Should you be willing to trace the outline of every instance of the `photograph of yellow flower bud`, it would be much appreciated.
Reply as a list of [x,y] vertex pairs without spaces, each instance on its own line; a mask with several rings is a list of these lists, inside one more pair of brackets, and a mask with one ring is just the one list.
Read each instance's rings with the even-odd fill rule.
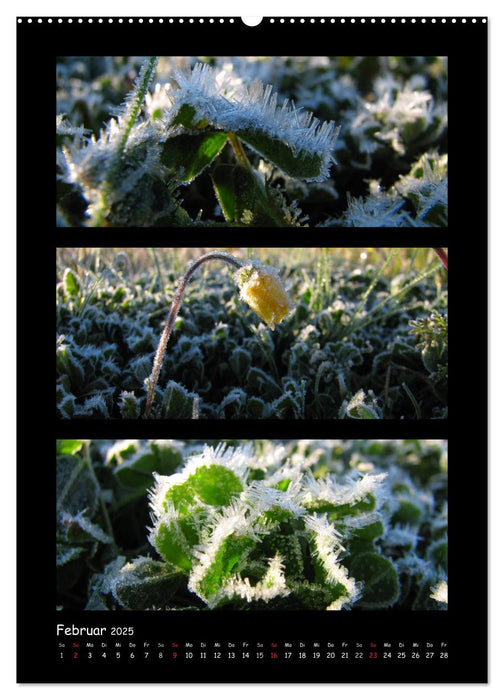
[[358,419],[440,419],[448,417],[447,248],[318,248],[244,248],[222,249],[190,248],[57,248],[57,304],[56,313],[57,417],[61,419]]

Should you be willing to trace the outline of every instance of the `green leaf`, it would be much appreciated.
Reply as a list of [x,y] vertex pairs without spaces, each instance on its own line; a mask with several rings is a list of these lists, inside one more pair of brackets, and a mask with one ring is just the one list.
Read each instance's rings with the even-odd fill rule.
[[318,583],[311,583],[307,581],[293,581],[289,580],[289,586],[292,592],[285,600],[292,605],[292,609],[297,610],[307,609],[320,610],[326,608],[334,599],[333,593],[328,587]]
[[405,524],[417,525],[421,522],[422,516],[422,510],[418,506],[411,502],[403,499],[398,499],[399,507],[392,516],[393,525],[398,523]]
[[72,388],[80,389],[85,382],[86,376],[84,369],[80,361],[76,359],[69,346],[62,345],[57,348],[56,362],[58,372],[62,375],[67,375],[70,380]]
[[226,166],[222,165],[215,168],[212,175],[212,179],[215,191],[225,218],[228,221],[234,222],[236,220],[238,209],[237,194],[235,193],[234,178],[234,170],[240,166]]
[[380,519],[361,528],[354,530],[353,535],[355,536],[355,540],[359,539],[367,541],[372,542],[376,539],[384,534],[384,529],[383,524]]
[[331,515],[331,521],[349,516],[354,516],[362,513],[371,512],[375,509],[376,503],[376,497],[372,494],[368,492],[364,497],[352,504],[348,503],[336,504],[329,501],[319,500],[306,504],[306,508],[311,512],[322,513],[326,512]]
[[140,456],[131,458],[121,464],[114,469],[114,474],[121,485],[131,489],[135,489],[143,487],[147,488],[152,484],[153,480],[152,473],[157,470],[158,465],[158,461],[156,457],[153,453],[148,453]]
[[57,507],[60,515],[65,512],[75,514],[85,510],[90,517],[96,510],[98,503],[98,487],[84,461],[79,455],[61,454],[56,456],[56,485]]
[[268,557],[272,557],[279,553],[281,554],[283,563],[285,568],[285,572],[288,577],[303,577],[304,564],[301,547],[297,536],[293,534],[285,535],[273,533],[264,541],[264,552]]
[[56,553],[56,566],[58,567],[63,566],[70,562],[80,558],[82,555],[87,553],[87,549],[83,547],[66,545],[57,542]]
[[134,443],[127,444],[120,454],[123,461],[114,469],[114,473],[121,485],[132,489],[147,488],[153,484],[153,472],[164,475],[172,474],[182,462],[182,456],[176,449],[153,441],[150,445],[150,452],[136,453]]
[[214,170],[212,176],[215,191],[224,215],[227,221],[242,225],[262,226],[266,225],[283,226],[288,224],[287,218],[275,199],[282,196],[276,191],[266,186],[261,180],[260,176],[250,169],[239,165],[218,165]]
[[77,453],[81,448],[84,444],[84,440],[75,440],[66,439],[62,440],[57,440],[57,454],[67,454],[72,455]]
[[248,399],[247,404],[247,410],[248,416],[255,419],[257,418],[261,418],[264,416],[265,408],[265,403],[260,397],[253,396]]
[[140,405],[139,399],[136,398],[134,392],[123,391],[120,396],[120,400],[119,401],[121,417],[125,419],[135,419],[140,417],[141,410]]
[[152,441],[151,445],[151,449],[156,456],[158,463],[157,471],[159,474],[168,475],[174,473],[183,461],[182,453],[174,447],[170,445],[166,445],[161,442]]
[[82,514],[78,514],[69,521],[66,534],[68,542],[73,543],[96,541],[105,544],[111,544],[113,540],[112,536],[108,534],[98,525]]
[[163,501],[163,506],[166,511],[169,504],[172,504],[179,513],[186,513],[190,512],[191,507],[195,505],[194,490],[192,486],[186,482],[179,484],[175,484],[166,491]]
[[189,476],[187,482],[194,490],[200,500],[209,505],[220,506],[228,505],[232,497],[238,495],[243,489],[240,479],[229,469],[220,465],[214,464],[209,466],[204,466],[198,467],[194,473]]
[[200,134],[175,136],[165,142],[161,156],[162,163],[173,172],[178,180],[182,182],[190,182],[208,166],[221,151],[227,140],[227,135],[223,132],[207,132]]
[[171,418],[188,419],[192,417],[194,400],[197,398],[197,394],[189,392],[180,384],[170,379],[165,389],[161,407],[161,418]]
[[80,291],[80,287],[76,278],[72,270],[66,269],[63,276],[65,291],[70,296],[78,296]]
[[164,559],[182,571],[190,571],[193,565],[191,558],[191,547],[177,523],[164,521],[159,523],[153,536],[153,543],[158,551]]
[[274,138],[262,131],[254,129],[247,129],[249,130],[238,131],[237,135],[255,151],[278,167],[283,172],[291,177],[303,179],[315,179],[321,175],[322,160],[318,154],[311,154],[305,151],[295,154],[291,147],[286,144],[282,141]]
[[446,540],[443,540],[438,542],[434,542],[429,548],[428,552],[429,558],[433,561],[436,568],[442,567],[446,571],[448,567],[448,544]]
[[349,562],[348,569],[351,576],[364,583],[363,595],[358,602],[358,606],[364,608],[384,608],[389,607],[395,603],[399,596],[399,586],[397,572],[394,566],[389,560],[374,552],[364,552],[353,557]]
[[202,579],[197,583],[197,587],[207,599],[218,594],[224,581],[234,574],[239,573],[247,555],[253,547],[254,542],[251,538],[245,537],[238,537],[231,535],[224,540],[215,554],[214,560],[205,573]]
[[183,104],[179,111],[172,121],[172,124],[178,124],[183,126],[188,129],[203,128],[209,123],[205,120],[195,121],[196,110],[193,106],[188,104]]

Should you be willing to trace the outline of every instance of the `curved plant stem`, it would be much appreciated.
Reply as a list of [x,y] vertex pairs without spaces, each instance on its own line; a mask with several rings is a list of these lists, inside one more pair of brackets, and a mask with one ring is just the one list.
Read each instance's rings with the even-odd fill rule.
[[190,264],[178,286],[166,324],[160,338],[154,359],[152,371],[147,383],[148,391],[144,414],[144,418],[148,418],[150,413],[152,403],[167,345],[181,302],[185,288],[195,272],[203,263],[215,260],[222,260],[238,269],[244,266],[244,263],[229,253],[217,251],[213,251],[202,256]]

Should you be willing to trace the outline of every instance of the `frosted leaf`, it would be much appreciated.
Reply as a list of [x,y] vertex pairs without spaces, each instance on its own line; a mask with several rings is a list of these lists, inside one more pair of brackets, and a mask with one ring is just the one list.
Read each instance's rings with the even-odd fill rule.
[[82,532],[87,534],[93,539],[104,544],[110,544],[114,542],[112,536],[104,532],[101,527],[92,522],[84,514],[84,512],[77,513],[75,516],[65,512],[60,515],[62,524],[67,528],[71,526],[77,526]]
[[266,485],[264,482],[256,481],[249,485],[247,489],[241,495],[241,499],[245,502],[250,504],[252,509],[259,515],[272,509],[279,509],[298,517],[304,514],[306,510],[301,504],[301,482],[299,478],[298,480],[290,483],[286,491],[282,491],[272,486]]
[[[329,584],[340,584],[345,588],[348,600],[354,602],[360,596],[360,587],[354,579],[349,577],[347,569],[338,562],[339,557],[345,550],[340,539],[340,535],[334,527],[327,519],[327,515],[322,516],[314,515],[305,516],[304,521],[308,531],[313,532],[317,556],[323,567],[326,574],[326,579]],[[333,607],[330,609],[337,609]]]
[[306,477],[307,483],[307,488],[305,492],[305,505],[320,502],[324,502],[336,505],[354,505],[363,500],[371,494],[375,495],[386,477],[386,474],[364,474],[360,479],[356,480],[352,477],[347,478],[347,483],[342,483],[330,475],[324,479],[317,479],[309,472]]
[[165,609],[173,596],[182,585],[184,581],[183,576],[164,563],[144,556],[139,556],[131,562],[124,564],[115,577],[111,577],[110,589],[113,596],[125,609]]
[[110,610],[107,600],[107,597],[111,592],[112,585],[121,568],[126,562],[125,556],[119,556],[107,565],[102,573],[92,576],[89,585],[89,599],[85,610]]
[[247,473],[252,451],[252,445],[245,445],[241,447],[229,447],[224,444],[220,444],[216,448],[205,445],[201,453],[188,458],[182,473],[185,478],[196,471],[199,467],[211,464],[217,464],[230,470],[243,481]]
[[421,579],[425,579],[434,575],[434,570],[430,562],[427,561],[414,552],[409,552],[404,556],[399,558],[394,562],[399,574],[404,573],[408,574],[410,576],[415,576]]
[[115,442],[112,447],[108,448],[106,452],[105,459],[106,464],[110,464],[113,462],[122,463],[126,455],[133,453],[136,454],[140,451],[140,443],[138,440],[130,439]]
[[236,596],[245,600],[249,603],[253,601],[262,601],[267,602],[279,596],[284,597],[288,596],[291,592],[286,583],[284,572],[284,568],[281,557],[278,553],[272,558],[268,560],[268,568],[262,579],[255,585],[251,585],[248,578],[242,579],[240,575],[235,575],[229,578],[223,585],[221,590],[216,598],[212,603],[214,605],[221,600],[226,598],[231,599]]
[[254,528],[249,516],[249,506],[236,499],[231,505],[226,507],[219,513],[212,513],[205,525],[199,544],[194,547],[193,554],[199,562],[191,569],[188,585],[188,589],[194,592],[204,600],[208,601],[204,580],[228,540],[236,542],[241,540],[241,560],[245,557],[251,541],[260,541],[257,528]]
[[400,211],[403,207],[405,203],[403,199],[399,198],[395,199],[378,195],[371,195],[365,198],[359,197],[354,198],[349,195],[348,207],[340,221],[343,225],[353,227],[397,227],[409,225],[406,214]]
[[280,106],[278,93],[273,92],[273,86],[254,81],[248,85],[227,71],[199,63],[188,73],[177,69],[174,74],[179,87],[178,91],[170,95],[172,106],[167,116],[168,123],[182,123],[186,128],[213,125],[230,132],[261,132],[286,144],[296,156],[302,153],[319,156],[321,160],[319,175],[308,179],[322,181],[328,177],[335,143],[339,131],[334,122],[321,122],[310,112],[296,107],[290,100],[284,100]]
[[414,528],[409,525],[397,525],[389,530],[384,541],[384,544],[389,547],[408,547],[413,550],[416,548],[418,541],[422,539],[418,534],[415,528]]
[[60,567],[70,562],[78,559],[88,551],[82,547],[73,547],[57,545],[56,566]]

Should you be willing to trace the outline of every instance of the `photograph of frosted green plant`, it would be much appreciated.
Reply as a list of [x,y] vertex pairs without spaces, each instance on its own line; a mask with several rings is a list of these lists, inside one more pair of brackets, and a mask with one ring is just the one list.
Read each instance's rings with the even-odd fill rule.
[[57,249],[56,327],[57,417],[64,419],[438,419],[447,418],[448,350],[447,289],[447,252],[441,249],[271,248],[219,250],[187,248],[83,249]]
[[196,441],[132,440],[61,440],[57,442],[56,474],[57,602],[59,609],[116,610],[196,610],[215,609],[256,610],[295,610],[312,609],[334,611],[358,609],[446,610],[447,602],[447,443],[439,440],[254,440],[201,443]]
[[447,226],[447,57],[421,56],[318,56],[150,57],[59,57],[56,67],[57,193],[57,226],[172,227],[176,226],[339,227],[434,227]]

